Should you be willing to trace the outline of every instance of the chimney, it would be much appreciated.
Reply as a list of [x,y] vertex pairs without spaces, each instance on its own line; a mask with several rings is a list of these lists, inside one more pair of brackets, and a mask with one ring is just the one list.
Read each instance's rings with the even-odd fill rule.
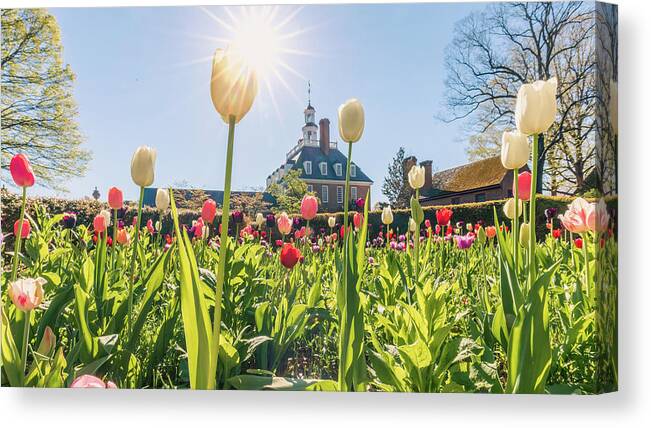
[[403,160],[403,171],[404,175],[403,179],[406,183],[408,180],[408,174],[412,167],[417,164],[417,158],[414,156],[409,156]]
[[432,160],[425,160],[420,163],[420,166],[424,167],[425,171],[425,180],[424,184],[423,189],[428,190],[432,189],[432,181],[433,177],[432,172]]
[[319,128],[320,134],[319,145],[321,150],[323,154],[327,156],[329,154],[330,146],[330,140],[329,127],[330,123],[328,118],[322,118],[319,122]]

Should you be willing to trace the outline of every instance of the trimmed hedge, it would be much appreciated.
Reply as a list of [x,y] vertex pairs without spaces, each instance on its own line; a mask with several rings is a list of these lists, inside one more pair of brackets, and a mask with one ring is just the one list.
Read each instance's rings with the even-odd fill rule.
[[[27,211],[33,215],[35,204],[41,204],[51,215],[66,212],[75,212],[77,216],[77,224],[91,225],[94,217],[103,209],[108,209],[108,204],[92,200],[72,200],[56,198],[28,198]],[[452,224],[460,221],[475,223],[482,219],[486,225],[493,225],[493,209],[496,209],[500,221],[509,221],[503,214],[502,207],[504,200],[496,200],[479,203],[472,203],[446,206],[453,210]],[[2,208],[2,228],[5,233],[11,232],[20,211],[20,196],[3,189],[0,193]],[[557,208],[560,215],[573,198],[563,197],[539,196],[537,200],[537,233],[540,238],[546,233],[544,211],[548,208],[553,207]],[[170,233],[173,228],[173,224],[169,212],[160,219],[160,213],[155,208],[145,207],[143,211],[143,226],[149,218],[155,222],[161,219],[162,233]],[[328,233],[328,217],[336,216],[338,227],[343,223],[343,212],[318,214],[310,223],[311,227],[318,232],[322,229]],[[398,209],[393,211],[394,217],[393,229],[403,233],[407,228],[410,213],[409,209]],[[369,218],[370,236],[375,236],[383,226],[381,222],[381,211],[370,211]],[[181,224],[189,225],[200,216],[200,211],[181,209],[179,213],[179,220]],[[119,216],[126,224],[130,224],[137,213],[136,206],[127,206]],[[436,224],[436,210],[444,206],[426,206],[424,210],[425,218],[431,220],[432,226]],[[608,201],[608,206],[614,208],[618,201],[614,198]],[[279,236],[276,229],[273,236]],[[306,223],[301,218],[301,226]]]

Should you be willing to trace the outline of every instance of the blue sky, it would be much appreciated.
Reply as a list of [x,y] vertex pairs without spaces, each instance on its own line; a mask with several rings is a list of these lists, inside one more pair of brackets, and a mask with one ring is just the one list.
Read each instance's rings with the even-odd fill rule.
[[[444,49],[452,37],[454,22],[485,6],[478,4],[341,5],[305,6],[279,31],[300,34],[285,41],[286,46],[307,54],[282,56],[299,76],[280,67],[280,72],[291,92],[274,76],[270,80],[277,107],[277,111],[266,88],[261,90],[251,112],[237,125],[234,157],[233,188],[240,190],[264,186],[266,176],[284,161],[286,152],[295,144],[300,135],[309,79],[312,85],[312,102],[319,118],[328,117],[331,122],[331,135],[338,138],[336,112],[340,103],[354,96],[365,105],[366,123],[363,139],[353,147],[353,159],[374,181],[372,201],[384,200],[380,189],[389,163],[400,145],[420,160],[433,159],[435,168],[442,169],[466,162],[461,123],[446,124],[434,117],[443,107],[444,78]],[[227,128],[216,113],[209,97],[210,62],[205,61],[221,43],[212,39],[228,37],[228,32],[199,7],[164,7],[156,8],[50,8],[60,24],[65,60],[76,73],[75,95],[79,108],[79,122],[93,156],[86,176],[70,180],[68,197],[86,197],[97,185],[104,198],[110,185],[124,189],[126,199],[135,199],[138,191],[130,179],[129,164],[134,148],[145,143],[158,150],[155,186],[167,186],[179,182],[210,189],[223,189]],[[206,9],[227,22],[231,20],[223,7],[215,6]],[[278,8],[276,23],[293,12],[296,5]],[[234,16],[242,16],[239,7],[229,7]]]

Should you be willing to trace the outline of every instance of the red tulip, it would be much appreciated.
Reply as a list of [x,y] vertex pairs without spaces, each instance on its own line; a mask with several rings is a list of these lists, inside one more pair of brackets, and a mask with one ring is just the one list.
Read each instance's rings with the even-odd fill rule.
[[34,185],[35,181],[35,177],[33,171],[29,162],[26,156],[22,154],[17,154],[11,159],[10,164],[10,171],[12,178],[17,186],[22,187],[30,187]]
[[559,229],[555,229],[552,231],[552,235],[554,239],[559,239],[561,235],[561,230]]
[[357,212],[356,211],[353,217],[353,223],[355,228],[357,229],[361,226],[363,218],[363,216],[361,213]]
[[282,248],[280,254],[280,261],[282,265],[288,269],[292,269],[301,258],[301,254],[299,250],[290,243],[285,243]]
[[212,223],[216,215],[216,203],[213,199],[209,199],[204,202],[201,213],[201,216],[205,223]]
[[111,187],[108,192],[108,203],[110,207],[115,210],[121,209],[123,205],[123,194],[121,190],[115,187]]
[[[526,201],[530,200],[531,192],[531,188],[532,174],[527,171],[518,174],[518,199]],[[515,187],[514,185],[513,193],[515,194]]]
[[574,241],[576,248],[581,249],[582,249],[583,245],[583,240],[580,238],[576,238]]
[[[22,230],[20,232],[21,238],[24,239],[28,238],[30,234],[31,228],[29,221],[25,219],[24,218],[22,226]],[[20,220],[17,220],[14,224],[14,236],[18,236],[19,232]]]
[[453,211],[447,208],[443,208],[436,211],[436,213],[437,223],[442,226],[447,225],[449,224],[453,214]]
[[487,226],[485,229],[485,231],[487,238],[491,239],[495,237],[497,232],[495,226]]

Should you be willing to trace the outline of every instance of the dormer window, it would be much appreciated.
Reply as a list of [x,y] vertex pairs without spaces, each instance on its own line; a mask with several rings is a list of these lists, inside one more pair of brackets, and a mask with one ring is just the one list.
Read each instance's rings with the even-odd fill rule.
[[337,176],[341,177],[342,175],[342,164],[340,163],[336,163],[334,167],[335,167],[335,172]]
[[356,165],[352,164],[350,166],[350,176],[352,177],[356,177]]
[[303,163],[305,175],[312,175],[312,165],[311,161],[305,161]]
[[326,176],[327,174],[327,164],[326,162],[322,162],[319,164],[320,168],[321,175]]

